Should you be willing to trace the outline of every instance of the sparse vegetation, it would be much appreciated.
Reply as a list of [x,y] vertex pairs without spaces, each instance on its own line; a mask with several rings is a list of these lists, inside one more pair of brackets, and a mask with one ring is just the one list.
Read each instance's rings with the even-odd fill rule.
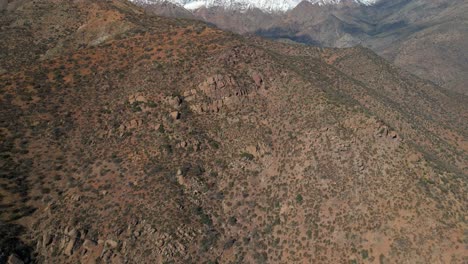
[[[33,1],[12,13],[2,13],[0,21],[6,31],[0,43],[19,55],[15,62],[19,67],[4,67],[10,54],[0,58],[0,67],[10,70],[0,74],[1,120],[0,139],[0,246],[7,255],[0,254],[0,264],[14,252],[26,262],[110,262],[128,259],[143,263],[152,260],[177,263],[217,261],[221,263],[338,263],[382,262],[429,262],[448,256],[460,263],[463,255],[463,201],[467,187],[462,175],[467,166],[462,143],[466,110],[450,97],[442,97],[433,85],[399,72],[362,48],[333,49],[284,44],[226,33],[197,21],[147,16],[125,1],[62,1],[60,5],[45,1]],[[28,19],[31,28],[11,25]],[[434,149],[431,160],[422,152]],[[439,111],[437,100],[444,100],[443,111]],[[107,36],[106,40],[96,37],[96,30]],[[425,102],[419,106],[416,99],[422,94]],[[376,244],[388,246],[389,252],[381,250]],[[401,97],[409,97],[413,102],[407,105]],[[419,255],[409,254],[409,250],[428,253]],[[27,54],[34,55],[27,62],[22,59]],[[336,57],[335,63],[330,65],[329,60]],[[419,243],[422,236],[427,243]]]

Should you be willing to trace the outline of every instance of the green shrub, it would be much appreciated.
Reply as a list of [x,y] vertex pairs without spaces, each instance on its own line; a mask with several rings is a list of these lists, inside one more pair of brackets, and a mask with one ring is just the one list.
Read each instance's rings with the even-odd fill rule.
[[363,259],[367,259],[368,257],[368,250],[362,250],[361,253],[361,255]]
[[301,194],[298,194],[296,197],[296,202],[300,204],[302,204],[303,200],[303,198]]

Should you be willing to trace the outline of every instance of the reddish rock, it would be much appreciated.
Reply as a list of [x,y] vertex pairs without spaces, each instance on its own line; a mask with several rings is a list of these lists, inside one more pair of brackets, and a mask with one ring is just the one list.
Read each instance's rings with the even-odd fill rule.
[[142,95],[133,95],[129,97],[128,100],[130,104],[137,103],[146,103],[149,101]]
[[98,245],[96,242],[88,239],[86,239],[83,244],[83,247],[88,250],[91,250]]
[[76,242],[76,238],[74,237],[72,237],[66,246],[64,252],[67,256],[72,256],[74,251],[73,250],[75,246]]
[[174,120],[176,120],[180,119],[180,112],[176,111],[170,113],[170,117]]
[[258,88],[262,86],[263,82],[263,79],[261,75],[257,73],[253,73],[252,75],[252,79],[253,79],[255,83]]
[[175,108],[179,108],[182,102],[182,99],[180,97],[176,96],[172,97],[171,97],[167,99],[168,102],[171,107]]
[[105,245],[109,248],[113,249],[117,247],[118,246],[118,242],[117,242],[113,240],[106,240],[105,243]]

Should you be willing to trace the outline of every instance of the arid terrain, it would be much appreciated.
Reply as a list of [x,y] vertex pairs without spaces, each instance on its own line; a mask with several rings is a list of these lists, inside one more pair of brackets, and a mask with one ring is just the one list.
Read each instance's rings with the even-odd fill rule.
[[285,40],[325,47],[349,47],[360,45],[367,47],[396,65],[420,77],[431,81],[447,89],[468,95],[468,51],[468,2],[464,0],[379,0],[372,6],[359,5],[350,0],[343,0],[340,4],[319,5],[304,1],[294,8],[285,12],[271,13],[256,9],[251,9],[244,12],[217,7],[203,8],[189,11],[179,6],[171,5],[171,9],[167,8],[168,3],[159,3],[163,0],[132,0],[137,3],[146,1],[149,13],[174,17],[191,17],[215,24],[220,28],[243,34],[254,34],[274,39]]
[[230,33],[196,20],[155,16],[124,0],[97,1],[79,0],[9,1],[0,2],[0,263],[381,263],[464,263],[468,261],[467,247],[468,98],[401,70],[366,47],[324,48],[285,43]]

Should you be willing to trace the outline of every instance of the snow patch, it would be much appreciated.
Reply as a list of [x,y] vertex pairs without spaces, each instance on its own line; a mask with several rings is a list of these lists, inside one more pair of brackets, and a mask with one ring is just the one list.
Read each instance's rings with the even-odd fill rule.
[[[211,7],[222,7],[226,9],[240,10],[243,11],[250,9],[257,8],[265,12],[285,12],[296,7],[302,0],[129,0],[132,2],[143,4],[148,4],[165,2],[169,2],[185,8],[189,10],[195,10],[204,7],[210,8]],[[304,0],[318,5],[329,5],[338,4],[345,0]],[[359,4],[366,5],[374,5],[378,0],[351,0]]]

